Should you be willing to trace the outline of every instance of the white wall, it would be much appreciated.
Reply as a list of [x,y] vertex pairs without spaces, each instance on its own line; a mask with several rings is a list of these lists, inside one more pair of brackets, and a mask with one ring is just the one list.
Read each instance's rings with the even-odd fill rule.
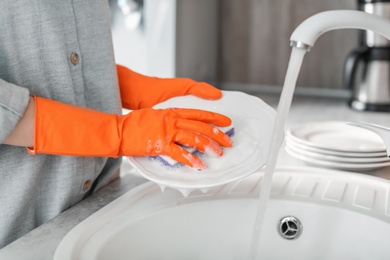
[[175,77],[175,41],[176,7],[176,0],[145,0],[143,11],[143,22],[142,26],[134,30],[129,30],[125,25],[125,17],[120,10],[115,1],[111,1],[112,13],[112,32],[116,62],[132,69],[140,73],[147,75],[163,77]]
[[218,11],[218,0],[144,0],[143,19],[143,26],[134,30],[129,30],[125,25],[125,17],[117,5],[117,0],[109,0],[113,10],[112,29],[116,61],[136,71],[147,75],[163,77],[188,77],[200,81],[204,81],[215,84],[217,80],[217,71]]

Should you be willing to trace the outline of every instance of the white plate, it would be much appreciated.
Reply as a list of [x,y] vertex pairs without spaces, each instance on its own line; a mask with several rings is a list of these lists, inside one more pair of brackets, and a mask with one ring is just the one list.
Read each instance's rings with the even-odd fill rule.
[[314,166],[324,167],[327,168],[345,170],[363,172],[372,170],[388,166],[390,166],[390,162],[374,163],[349,163],[333,162],[315,159],[311,157],[296,153],[287,147],[285,147],[286,152],[292,156],[303,161],[308,164]]
[[286,142],[286,147],[287,147],[293,152],[319,160],[323,160],[332,162],[349,163],[375,163],[390,162],[390,158],[386,156],[378,157],[350,157],[340,156],[328,155],[310,151],[301,148],[293,143],[289,142]]
[[224,149],[224,155],[219,158],[215,158],[204,155],[202,158],[208,166],[207,170],[198,171],[186,166],[173,169],[163,165],[159,162],[146,157],[128,157],[130,164],[144,177],[158,184],[163,188],[168,187],[176,188],[186,195],[191,191],[195,189],[207,189],[211,187],[225,184],[239,179],[249,175],[264,166],[267,158],[273,126],[275,120],[276,114],[275,110],[258,98],[241,92],[223,91],[223,97],[219,100],[209,101],[192,96],[176,97],[155,106],[155,108],[167,108],[171,107],[190,108],[194,108],[212,111],[224,114],[231,118],[235,128],[235,135],[232,137],[233,141],[233,148]]
[[334,121],[330,121],[326,122],[315,122],[307,123],[291,128],[287,130],[287,136],[295,141],[303,144],[309,146],[336,151],[351,152],[360,152],[364,153],[377,152],[385,152],[386,150],[383,140],[376,134],[368,130],[348,125],[344,122]]
[[350,152],[336,151],[309,146],[296,141],[292,138],[291,139],[291,135],[286,136],[286,145],[291,145],[295,147],[320,154],[326,155],[339,156],[355,158],[369,158],[386,157],[387,153],[383,151],[384,152],[371,152],[367,153],[357,152]]

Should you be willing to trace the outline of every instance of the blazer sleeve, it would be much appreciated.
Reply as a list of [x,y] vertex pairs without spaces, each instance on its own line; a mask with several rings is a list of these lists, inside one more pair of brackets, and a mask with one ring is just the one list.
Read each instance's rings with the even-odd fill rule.
[[20,87],[0,79],[0,145],[12,131],[15,127],[23,115],[27,107],[29,101],[30,95],[30,91],[26,88]]

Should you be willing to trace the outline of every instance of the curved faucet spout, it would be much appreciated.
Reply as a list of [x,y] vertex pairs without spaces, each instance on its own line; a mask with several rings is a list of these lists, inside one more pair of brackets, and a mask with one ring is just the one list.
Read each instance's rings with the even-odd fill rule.
[[387,19],[361,11],[347,10],[337,10],[333,11],[327,11],[319,13],[310,17],[304,21],[295,29],[290,38],[291,45],[295,47],[305,49],[308,51],[313,47],[316,40],[323,34],[331,30],[340,29],[357,29],[370,30],[383,36],[390,40],[390,21]]

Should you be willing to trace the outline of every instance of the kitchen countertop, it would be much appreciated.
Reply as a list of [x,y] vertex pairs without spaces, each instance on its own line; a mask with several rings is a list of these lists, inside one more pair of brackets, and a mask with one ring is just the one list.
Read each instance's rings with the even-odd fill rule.
[[[108,185],[88,198],[62,213],[55,218],[39,227],[0,250],[0,259],[36,260],[49,260],[53,259],[56,248],[66,234],[79,223],[103,207],[133,188],[147,181],[139,176],[125,161],[122,167],[122,177]],[[286,127],[302,123],[316,121],[344,121],[367,122],[378,124],[386,126],[390,126],[390,120],[389,113],[361,112],[352,110],[348,107],[346,101],[342,99],[335,99],[315,97],[294,97],[291,109],[286,123]],[[296,159],[287,154],[282,146],[279,155],[277,165],[305,165],[303,162]],[[276,109],[279,98],[277,95],[265,94],[258,96],[271,106]],[[390,180],[390,166],[366,173]]]

